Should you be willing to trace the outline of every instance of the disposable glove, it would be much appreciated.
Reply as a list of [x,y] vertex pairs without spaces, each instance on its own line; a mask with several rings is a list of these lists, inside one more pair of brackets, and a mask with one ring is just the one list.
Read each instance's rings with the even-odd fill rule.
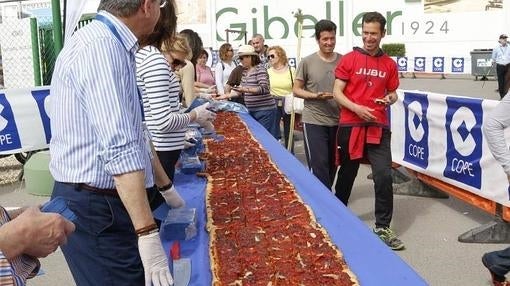
[[196,144],[191,142],[187,140],[184,140],[184,149],[188,149],[196,146]]
[[176,190],[173,184],[172,187],[169,189],[165,191],[160,192],[164,198],[167,205],[171,207],[172,208],[178,208],[183,207],[185,206],[185,202]]
[[215,129],[213,124],[211,123],[213,122],[207,121],[202,124],[200,124],[204,129],[206,133],[215,133]]
[[196,118],[195,116],[195,121],[201,125],[206,122],[214,120],[216,118],[216,114],[214,112],[210,111],[207,109],[210,105],[209,101],[206,103],[201,105],[193,109],[191,112],[195,112]]
[[200,92],[199,94],[199,98],[210,100],[208,99],[212,99],[212,95],[213,94],[209,93]]
[[138,239],[138,243],[139,251],[144,269],[145,277],[145,286],[169,286],[173,285],[173,278],[169,270],[168,261],[161,243],[159,232],[157,232],[141,236]]

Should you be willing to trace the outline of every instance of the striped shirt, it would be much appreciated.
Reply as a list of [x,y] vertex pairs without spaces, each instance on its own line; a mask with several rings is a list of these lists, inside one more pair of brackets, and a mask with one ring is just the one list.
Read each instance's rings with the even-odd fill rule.
[[[27,255],[22,254],[22,255],[15,257],[9,261],[2,252],[0,249],[0,285],[5,286],[20,286],[25,285],[26,279],[29,279],[35,276],[38,272],[40,267],[40,263],[37,259]],[[0,227],[4,224],[11,220],[9,216],[4,208],[0,207]]]
[[138,48],[137,39],[125,24],[112,15],[101,10],[99,14],[110,22],[116,31],[117,35],[103,22],[96,20],[79,30],[67,41],[56,62],[51,85],[50,113],[52,136],[50,147],[51,156],[50,171],[56,181],[74,183],[85,183],[100,188],[114,188],[113,176],[131,172],[145,170],[145,186],[150,187],[154,185],[149,151],[143,135],[142,120],[142,105],[136,82],[135,54]]
[[244,87],[253,88],[257,88],[257,93],[244,93],[244,100],[245,104],[249,111],[253,111],[270,110],[276,108],[276,104],[272,95],[271,97],[270,91],[268,75],[266,68],[261,64],[259,64],[249,71],[244,69],[242,79],[240,85]]
[[175,74],[171,71],[167,61],[158,49],[152,46],[146,46],[138,51],[136,55],[137,75],[137,83],[142,92],[144,113],[147,126],[151,134],[153,144],[157,151],[170,151],[183,149],[184,145],[184,137],[186,129],[190,122],[190,114],[179,113],[179,98],[180,86],[179,81]]

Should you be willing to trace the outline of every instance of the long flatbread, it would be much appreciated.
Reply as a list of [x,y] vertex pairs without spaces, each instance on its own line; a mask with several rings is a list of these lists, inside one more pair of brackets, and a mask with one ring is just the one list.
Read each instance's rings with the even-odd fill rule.
[[207,212],[207,228],[210,234],[210,252],[211,268],[214,286],[248,285],[274,286],[279,285],[308,285],[312,286],[337,285],[359,285],[357,278],[349,269],[339,249],[334,245],[325,229],[319,225],[312,211],[302,200],[292,185],[271,160],[267,152],[254,138],[247,127],[236,113],[219,113],[215,122],[216,129],[226,137],[223,142],[206,141],[207,179],[208,179],[206,200]]

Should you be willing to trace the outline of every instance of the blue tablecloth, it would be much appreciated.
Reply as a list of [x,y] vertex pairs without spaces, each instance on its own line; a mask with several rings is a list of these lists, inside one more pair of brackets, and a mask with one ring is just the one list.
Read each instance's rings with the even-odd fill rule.
[[[351,270],[355,273],[362,286],[369,285],[415,286],[428,285],[419,275],[372,233],[370,229],[349,210],[308,171],[293,155],[289,153],[260,125],[249,114],[240,114],[241,118],[248,126],[254,136],[269,153],[271,157],[282,173],[284,173],[293,184],[304,202],[311,207],[318,221],[328,232],[334,244],[338,245]],[[190,285],[205,286],[211,284],[210,263],[208,253],[208,234],[205,229],[206,220],[204,191],[206,183],[204,179],[191,175],[177,174],[175,180],[176,187],[187,202],[187,206],[197,208],[199,233],[193,240],[181,242],[182,257],[192,257],[192,276]],[[161,218],[165,216],[168,209],[164,206],[154,212],[156,217]],[[171,242],[164,241],[164,247],[168,250]]]

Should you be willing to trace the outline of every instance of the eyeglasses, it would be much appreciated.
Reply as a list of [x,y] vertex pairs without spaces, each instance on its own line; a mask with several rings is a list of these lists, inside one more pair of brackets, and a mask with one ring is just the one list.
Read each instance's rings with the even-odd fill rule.
[[274,59],[275,57],[275,55],[273,54],[271,54],[269,55],[268,56],[269,59]]
[[172,63],[170,64],[175,67],[179,66],[182,67],[186,66],[187,63],[186,62],[179,59],[173,59]]
[[166,7],[166,6],[168,3],[168,1],[166,0],[160,0],[160,6],[158,7],[162,8]]

